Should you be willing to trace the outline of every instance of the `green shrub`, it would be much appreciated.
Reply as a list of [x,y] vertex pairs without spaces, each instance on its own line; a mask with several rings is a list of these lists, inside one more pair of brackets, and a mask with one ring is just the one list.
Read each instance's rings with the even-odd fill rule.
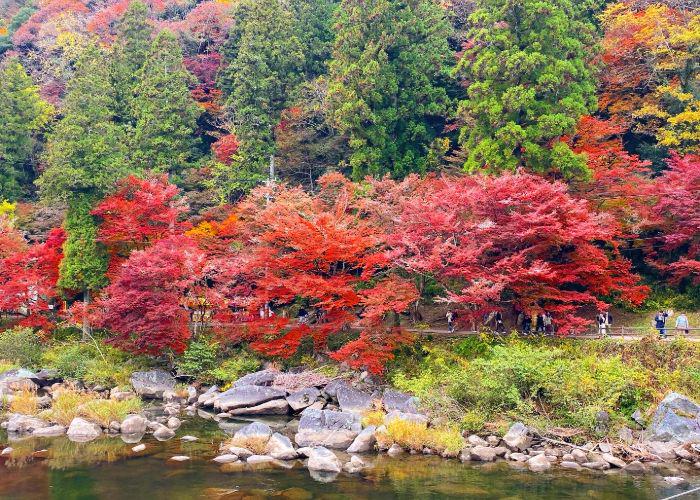
[[42,347],[39,339],[35,332],[29,328],[17,327],[0,332],[0,359],[11,361],[18,365],[28,368],[35,368],[40,364],[42,353]]
[[210,380],[224,386],[229,384],[246,374],[258,370],[261,364],[260,360],[251,354],[245,351],[240,351],[226,359],[217,367],[208,371],[207,376]]
[[121,422],[130,414],[134,414],[138,413],[142,410],[143,404],[139,398],[129,398],[120,401],[109,399],[94,399],[82,404],[79,409],[79,414],[89,420],[97,423],[106,428],[113,421]]
[[176,363],[178,370],[181,374],[198,377],[213,369],[216,365],[217,357],[219,346],[217,342],[211,342],[206,339],[198,339],[192,341]]

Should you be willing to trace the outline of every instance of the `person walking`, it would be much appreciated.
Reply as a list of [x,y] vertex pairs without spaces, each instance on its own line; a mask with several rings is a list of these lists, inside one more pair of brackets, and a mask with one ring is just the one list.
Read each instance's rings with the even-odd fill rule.
[[544,328],[544,316],[541,312],[536,315],[536,324],[535,322],[536,329],[536,333],[544,333],[545,329]]
[[455,313],[451,310],[447,310],[446,316],[448,327],[448,332],[452,335],[455,331],[455,321],[456,317]]
[[495,315],[495,329],[496,333],[505,333],[506,330],[505,327],[502,314],[499,310]]
[[613,317],[608,311],[600,312],[597,317],[597,321],[598,325],[599,333],[602,337],[607,337],[608,333],[609,333],[609,329],[613,322]]
[[526,336],[530,334],[531,333],[532,325],[532,319],[530,315],[526,314],[523,319],[523,334]]
[[675,325],[676,330],[682,331],[685,335],[689,335],[689,321],[685,313],[681,312],[678,316],[676,320]]
[[553,319],[551,315],[548,311],[545,311],[543,315],[543,320],[544,333],[547,335],[552,335],[553,333],[553,323],[552,321]]
[[654,326],[658,331],[660,339],[666,339],[666,332],[665,327],[666,323],[667,313],[659,311],[654,318],[653,322]]

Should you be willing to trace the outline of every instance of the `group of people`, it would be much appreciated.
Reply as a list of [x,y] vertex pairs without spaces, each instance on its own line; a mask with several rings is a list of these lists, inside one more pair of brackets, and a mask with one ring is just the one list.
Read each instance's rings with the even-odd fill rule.
[[[548,311],[544,311],[535,315],[535,324],[534,333],[549,335],[553,335],[555,331],[555,326],[552,314]],[[499,311],[494,311],[484,316],[483,324],[492,328],[495,333],[505,333],[506,329],[502,313]],[[533,333],[533,320],[532,316],[519,310],[516,317],[516,327],[524,336]],[[453,310],[448,310],[446,316],[449,333],[455,333],[457,316]]]
[[[658,311],[654,317],[652,322],[654,327],[659,333],[660,338],[667,338],[667,324],[668,320],[673,314],[673,310],[667,310],[665,311]],[[675,329],[678,331],[688,335],[690,331],[689,319],[685,313],[681,312],[677,317],[675,321]]]

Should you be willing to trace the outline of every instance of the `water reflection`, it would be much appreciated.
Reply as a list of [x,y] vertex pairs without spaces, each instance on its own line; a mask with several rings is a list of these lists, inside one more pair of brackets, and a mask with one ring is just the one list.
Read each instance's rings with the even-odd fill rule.
[[[508,463],[467,465],[430,456],[405,456],[393,459],[385,455],[366,457],[372,466],[356,476],[342,474],[332,477],[310,474],[298,460],[290,470],[277,467],[254,469],[228,464],[221,466],[211,462],[221,441],[228,436],[215,422],[197,418],[185,423],[177,435],[190,434],[199,437],[197,442],[183,442],[177,438],[161,443],[147,436],[142,442],[147,445],[145,451],[134,453],[131,449],[134,445],[123,442],[119,437],[105,437],[89,443],[73,443],[64,438],[26,439],[11,442],[14,451],[10,456],[0,458],[0,499],[125,499],[148,498],[173,500],[197,498],[228,499],[259,499],[267,498],[300,499],[415,498],[544,499],[579,498],[606,500],[623,498],[648,499],[663,497],[686,490],[692,486],[671,487],[665,484],[660,476],[633,476],[623,473],[580,473],[565,471],[551,471],[544,474],[534,474]],[[173,455],[189,455],[193,460],[181,463],[168,461]],[[0,434],[0,443],[7,443],[7,437]],[[700,483],[700,477],[690,483]],[[682,474],[690,478],[688,470]]]

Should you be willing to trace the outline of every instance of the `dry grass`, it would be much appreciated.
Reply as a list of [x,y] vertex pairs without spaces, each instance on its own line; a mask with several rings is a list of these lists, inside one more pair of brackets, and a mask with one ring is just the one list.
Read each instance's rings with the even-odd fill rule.
[[82,404],[79,408],[79,415],[106,428],[113,421],[122,422],[128,415],[140,412],[143,406],[141,400],[137,398],[130,398],[120,401],[108,399],[93,399]]
[[381,410],[372,410],[364,413],[362,417],[362,427],[375,426],[379,426],[383,424],[385,416],[385,412]]
[[10,407],[10,411],[14,413],[18,413],[26,415],[38,415],[39,411],[39,399],[36,395],[36,391],[27,390],[25,389],[14,394]]
[[237,438],[233,437],[225,445],[226,448],[234,446],[247,449],[255,454],[262,455],[266,454],[267,444],[269,440],[268,438],[254,437]]
[[74,390],[66,389],[55,394],[51,409],[43,413],[41,417],[64,426],[68,426],[75,417],[81,416],[80,411],[80,406],[95,399],[93,395]]
[[424,448],[429,448],[438,452],[456,456],[464,446],[464,441],[459,430],[450,428],[429,428],[422,423],[398,419],[394,419],[387,424],[385,432],[376,434],[380,447],[388,447],[395,443],[403,448],[420,452]]

